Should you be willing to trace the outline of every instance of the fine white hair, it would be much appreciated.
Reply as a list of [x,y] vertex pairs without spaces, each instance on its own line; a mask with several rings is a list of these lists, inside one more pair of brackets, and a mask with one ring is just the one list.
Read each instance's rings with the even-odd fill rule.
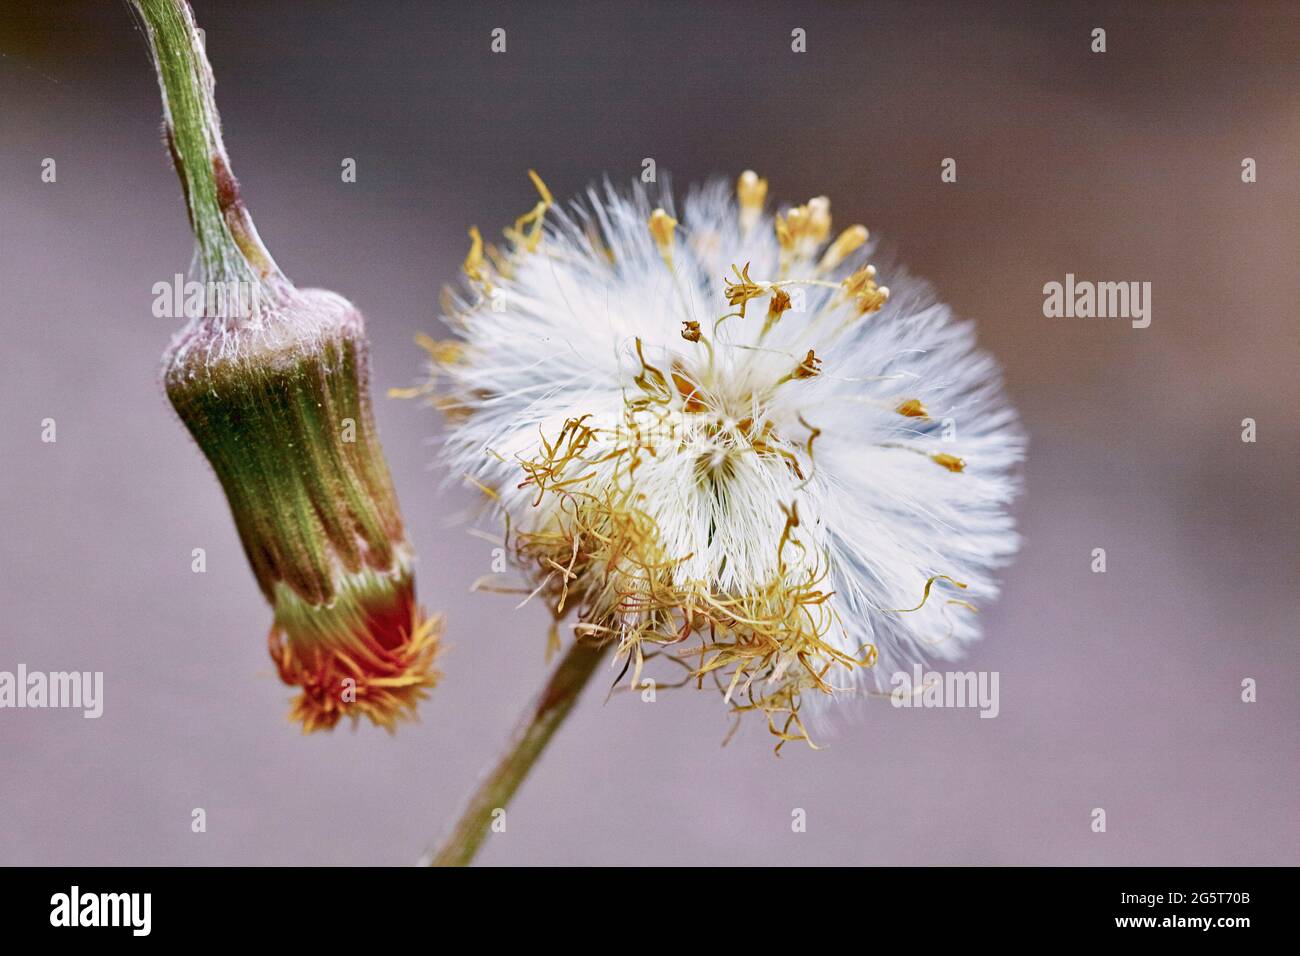
[[[1009,509],[1025,444],[1014,412],[1004,399],[997,362],[976,348],[972,323],[957,321],[924,283],[891,269],[880,303],[865,311],[845,290],[848,277],[866,277],[875,242],[863,241],[840,258],[820,232],[801,245],[778,232],[795,219],[738,202],[731,184],[718,179],[690,192],[679,210],[665,184],[653,201],[643,188],[593,187],[567,210],[550,209],[536,249],[515,256],[453,311],[460,360],[439,365],[441,384],[465,413],[449,431],[445,455],[452,468],[494,490],[516,533],[551,527],[564,506],[562,495],[541,496],[520,468],[576,419],[595,430],[591,448],[613,447],[628,427],[629,397],[644,394],[647,369],[673,375],[671,399],[641,436],[648,450],[630,476],[596,454],[585,455],[587,483],[629,480],[639,508],[654,521],[676,585],[728,596],[763,589],[774,577],[813,574],[827,593],[825,642],[854,660],[874,646],[873,664],[825,675],[834,692],[808,695],[819,700],[888,685],[891,673],[930,659],[955,659],[981,632],[975,609],[998,593],[993,573],[1019,546]],[[677,227],[668,245],[646,225],[657,206]],[[743,276],[763,291],[739,307],[728,301]],[[764,315],[778,287],[791,296],[788,307],[769,323]],[[682,334],[698,322],[699,339]]]

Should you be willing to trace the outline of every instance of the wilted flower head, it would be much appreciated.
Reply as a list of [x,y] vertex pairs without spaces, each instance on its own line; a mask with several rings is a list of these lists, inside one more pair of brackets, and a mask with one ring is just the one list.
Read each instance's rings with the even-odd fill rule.
[[406,540],[386,461],[379,444],[370,406],[367,345],[362,316],[348,301],[328,291],[296,288],[273,262],[245,208],[221,140],[211,76],[189,7],[173,0],[135,0],[153,50],[164,102],[166,140],[181,181],[197,245],[197,270],[203,283],[232,293],[215,297],[180,329],[164,358],[163,381],[171,403],[216,472],[227,497],[244,549],[263,594],[275,610],[268,647],[281,679],[302,689],[290,712],[306,731],[331,728],[343,717],[366,717],[391,731],[398,717],[409,716],[438,676],[432,667],[440,633],[440,619],[425,615],[416,602],[412,550]]
[[437,676],[432,668],[441,622],[424,614],[416,601],[413,560],[370,408],[367,349],[362,315],[342,297],[322,290],[298,290],[285,285],[249,320],[234,324],[221,315],[194,320],[176,337],[164,360],[164,383],[170,401],[211,464],[226,494],[245,552],[275,619],[268,638],[271,657],[283,682],[302,688],[289,715],[307,731],[332,728],[342,717],[365,718],[392,731],[398,717],[410,716]]
[[451,423],[447,454],[456,472],[469,474],[505,512],[511,551],[558,616],[573,612],[577,639],[612,642],[635,684],[648,657],[669,656],[719,687],[735,710],[761,710],[781,740],[807,737],[800,707],[886,684],[890,673],[927,656],[952,658],[979,633],[974,604],[997,593],[990,572],[1014,553],[1018,541],[1007,511],[1022,446],[1014,414],[1001,397],[998,367],[922,284],[897,274],[886,288],[867,259],[873,248],[862,225],[834,231],[826,197],[768,212],[766,181],[747,171],[734,187],[720,180],[690,193],[679,213],[671,196],[594,188],[567,212],[556,208],[538,179],[542,202],[508,231],[509,250],[485,247],[477,230],[465,268],[469,291],[446,302],[455,340],[432,344],[437,400]]

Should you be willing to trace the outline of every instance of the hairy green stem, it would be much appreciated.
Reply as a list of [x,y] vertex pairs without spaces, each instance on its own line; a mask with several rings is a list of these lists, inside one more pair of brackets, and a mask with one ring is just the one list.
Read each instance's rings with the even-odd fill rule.
[[184,191],[191,226],[197,241],[199,262],[204,280],[242,280],[277,295],[288,284],[262,243],[243,204],[225,152],[214,96],[214,78],[192,13],[185,0],[132,0],[146,27],[162,93],[167,142]]
[[475,791],[466,809],[441,847],[423,862],[433,866],[464,866],[470,863],[489,831],[495,811],[504,809],[539,757],[556,730],[571,710],[604,654],[605,649],[576,640],[557,666],[541,693],[531,705],[504,755]]

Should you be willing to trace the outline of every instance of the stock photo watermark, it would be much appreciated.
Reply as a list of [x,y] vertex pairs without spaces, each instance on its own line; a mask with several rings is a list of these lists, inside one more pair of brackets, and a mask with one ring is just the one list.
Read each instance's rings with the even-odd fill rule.
[[1043,286],[1044,303],[1042,309],[1044,316],[1050,318],[1129,318],[1133,328],[1144,329],[1151,325],[1151,281],[1102,281],[1076,280],[1074,273],[1067,273],[1064,282],[1050,281]]
[[25,664],[19,663],[15,672],[0,670],[0,709],[81,709],[86,719],[98,719],[103,713],[103,672],[60,671],[56,672],[29,671]]
[[920,664],[915,664],[911,673],[897,670],[891,677],[890,703],[896,708],[978,708],[980,718],[996,718],[1000,712],[999,693],[999,671],[973,671],[923,672]]
[[148,936],[151,931],[151,892],[116,893],[82,893],[78,885],[72,885],[68,893],[56,893],[51,898],[50,925],[54,927],[116,927],[131,928],[133,936]]
[[186,319],[219,317],[238,318],[250,318],[259,312],[259,289],[256,284],[235,278],[223,281],[210,281],[185,280],[183,274],[177,273],[171,279],[154,283],[151,289],[153,295],[152,314],[156,318]]

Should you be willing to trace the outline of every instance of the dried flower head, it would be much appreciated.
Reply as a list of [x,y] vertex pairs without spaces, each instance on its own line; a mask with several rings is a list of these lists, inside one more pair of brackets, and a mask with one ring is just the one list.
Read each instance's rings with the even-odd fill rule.
[[780,740],[805,739],[804,705],[886,684],[890,673],[926,656],[952,658],[979,633],[972,601],[996,594],[990,571],[1013,555],[1018,543],[1007,510],[1022,445],[1013,412],[1002,400],[997,365],[975,349],[971,325],[955,322],[922,284],[899,275],[892,290],[876,283],[866,228],[855,224],[832,239],[830,203],[824,196],[772,215],[765,210],[766,181],[746,171],[734,189],[718,181],[690,193],[679,216],[671,197],[593,189],[567,212],[547,207],[544,231],[532,246],[516,241],[488,274],[480,256],[467,271],[469,293],[447,296],[456,348],[432,347],[436,401],[457,411],[446,446],[451,465],[474,478],[506,515],[509,544],[533,591],[545,595],[559,620],[572,613],[576,639],[611,643],[635,686],[647,659],[660,656],[686,666],[693,683],[711,681],[737,711],[761,711]]

